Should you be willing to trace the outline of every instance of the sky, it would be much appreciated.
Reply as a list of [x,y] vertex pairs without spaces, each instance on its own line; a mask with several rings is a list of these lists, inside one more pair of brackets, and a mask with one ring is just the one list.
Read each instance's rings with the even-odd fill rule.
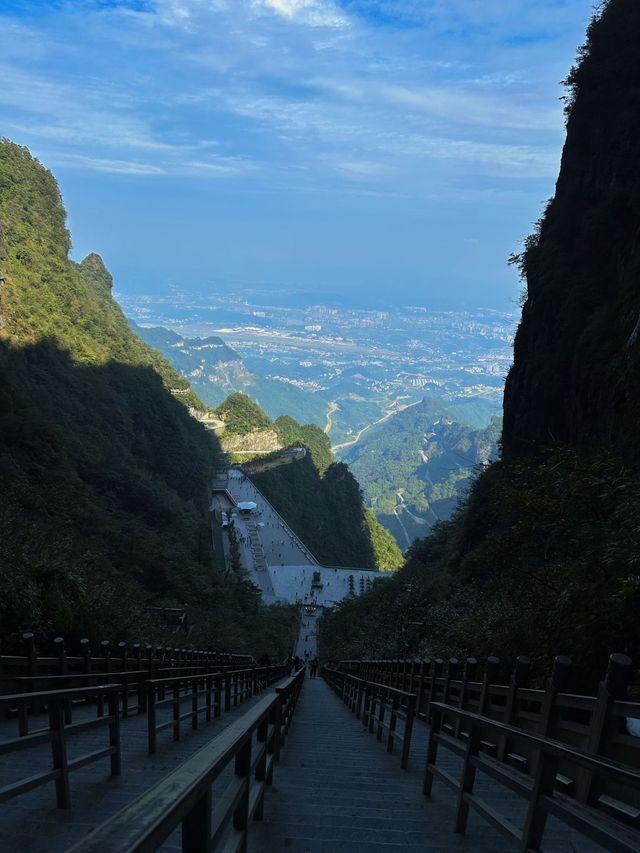
[[518,298],[517,273],[506,264],[553,193],[564,136],[561,82],[571,66],[592,12],[592,0],[73,0],[58,2],[0,0],[0,134],[27,146],[57,176],[68,212],[76,259],[93,250],[103,255],[122,294],[159,293],[175,287],[194,294],[231,292],[241,289],[343,294],[354,306],[416,304],[437,308],[486,307],[514,311]]

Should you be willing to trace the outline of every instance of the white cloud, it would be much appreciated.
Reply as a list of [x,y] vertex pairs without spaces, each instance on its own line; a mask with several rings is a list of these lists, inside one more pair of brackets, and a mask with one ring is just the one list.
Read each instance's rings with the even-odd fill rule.
[[158,175],[165,175],[165,170],[161,167],[153,164],[123,160],[92,157],[76,153],[65,153],[59,152],[45,152],[41,157],[46,160],[46,165],[51,167],[62,166],[85,170],[137,176]]
[[335,3],[324,0],[254,0],[253,4],[254,8],[267,8],[291,20],[297,21],[315,27],[341,28],[349,26],[349,20],[339,9]]

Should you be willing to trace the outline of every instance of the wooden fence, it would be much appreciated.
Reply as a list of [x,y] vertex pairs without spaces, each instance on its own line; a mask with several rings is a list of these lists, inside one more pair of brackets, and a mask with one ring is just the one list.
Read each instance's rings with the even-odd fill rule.
[[[500,660],[490,657],[482,667],[474,657],[462,663],[458,660],[388,661],[342,661],[337,669],[366,680],[373,679],[416,695],[415,716],[432,723],[424,792],[429,794],[435,777],[456,788],[458,807],[457,831],[464,831],[469,806],[527,849],[537,849],[542,837],[547,813],[552,813],[611,850],[640,850],[640,703],[628,701],[627,692],[634,670],[629,657],[614,653],[595,697],[567,692],[571,669],[570,658],[558,656],[545,690],[528,688],[529,660],[520,656],[507,683],[499,683]],[[476,771],[483,772],[525,797],[529,804],[525,830],[517,829],[473,794]],[[463,762],[462,775],[458,779],[436,765],[439,746],[457,754]]]
[[120,672],[145,670],[148,677],[153,677],[157,671],[169,669],[210,671],[221,668],[238,669],[247,666],[254,666],[256,662],[251,656],[215,652],[209,649],[175,648],[119,642],[114,645],[108,640],[101,641],[96,649],[92,649],[88,639],[81,640],[76,654],[69,654],[63,638],[57,637],[49,645],[49,654],[43,655],[39,651],[34,634],[25,632],[22,637],[22,655],[0,655],[0,693],[16,692],[15,678],[94,674],[108,674]]
[[[203,853],[219,849],[246,850],[249,821],[263,819],[265,789],[272,784],[275,764],[278,760],[303,682],[305,672],[304,667],[271,694],[264,699],[168,776],[72,848],[68,853],[149,853],[158,849],[177,828],[181,829],[181,848],[184,853]],[[226,788],[213,799],[211,787],[233,761],[234,773]]]
[[385,732],[386,751],[392,754],[396,741],[401,745],[401,768],[407,769],[409,760],[411,741],[416,704],[416,695],[390,686],[368,681],[329,667],[323,667],[322,676],[371,733],[375,733],[377,740],[381,741]]
[[[180,740],[181,721],[189,719],[192,730],[197,730],[200,716],[204,715],[206,723],[221,716],[223,705],[226,711],[262,691],[268,686],[288,674],[288,668],[280,666],[220,672],[146,680],[148,735],[148,754],[156,753],[157,733],[171,728],[174,742]],[[158,712],[165,708],[171,709],[171,719],[158,723]],[[182,711],[182,704],[187,697],[190,705],[187,711]]]
[[[82,689],[70,689],[52,692],[21,694],[0,697],[0,706],[7,704],[19,708],[19,720],[26,719],[25,707],[36,699],[48,708],[48,725],[30,733],[26,732],[17,737],[0,742],[0,755],[7,755],[49,743],[52,751],[52,768],[0,788],[0,802],[4,802],[53,781],[55,785],[57,807],[68,808],[71,804],[69,776],[70,772],[109,756],[112,776],[120,776],[121,760],[120,737],[120,724],[118,698],[121,688],[119,684],[104,684]],[[67,756],[67,744],[70,737],[85,731],[103,726],[108,728],[108,746],[71,760]],[[74,701],[86,699],[89,693],[93,699],[98,694],[108,705],[108,714],[74,723],[66,720],[69,705]]]

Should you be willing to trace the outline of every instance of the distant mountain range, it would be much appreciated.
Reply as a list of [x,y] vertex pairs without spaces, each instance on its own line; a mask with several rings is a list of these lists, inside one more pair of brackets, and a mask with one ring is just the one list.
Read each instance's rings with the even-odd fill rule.
[[299,421],[325,425],[327,402],[323,397],[292,385],[258,375],[247,368],[241,356],[219,337],[189,338],[163,327],[142,327],[130,319],[130,325],[141,338],[164,355],[197,392],[203,401],[210,406],[218,406],[231,392],[244,392],[257,402],[271,419],[294,412]]
[[497,444],[501,429],[501,420],[494,417],[486,428],[476,429],[460,421],[459,416],[432,399],[424,398],[421,402],[405,409],[372,429],[341,457],[349,466],[361,485],[365,497],[374,509],[378,518],[394,536],[404,550],[415,537],[424,537],[437,521],[449,518],[475,469],[497,456]]

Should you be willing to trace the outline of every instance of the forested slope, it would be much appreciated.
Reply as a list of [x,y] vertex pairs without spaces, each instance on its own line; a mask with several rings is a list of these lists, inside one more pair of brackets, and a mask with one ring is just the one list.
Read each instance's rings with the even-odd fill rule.
[[254,401],[242,394],[233,394],[215,411],[225,422],[231,435],[243,435],[268,430],[276,434],[281,447],[304,446],[308,452],[304,459],[257,473],[250,473],[251,478],[272,504],[321,563],[328,565],[388,570],[397,568],[402,560],[402,555],[391,535],[379,524],[371,510],[365,508],[358,483],[345,464],[335,462],[328,436],[314,424],[299,425],[291,416],[282,416],[272,422]]
[[159,633],[148,614],[147,604],[189,605],[197,629],[191,640],[248,648],[270,629],[262,610],[252,589],[225,578],[214,566],[208,515],[208,487],[214,449],[213,438],[189,415],[187,406],[203,407],[188,385],[164,358],[136,337],[111,295],[111,278],[98,256],[91,255],[78,265],[68,259],[70,240],[65,224],[65,213],[54,178],[24,149],[6,140],[0,141],[0,471],[0,622],[5,639],[29,627],[47,636],[140,639]]
[[486,428],[474,429],[456,419],[447,408],[436,400],[424,398],[420,403],[410,406],[365,434],[355,446],[347,451],[343,457],[362,487],[365,498],[374,509],[377,517],[404,547],[415,538],[426,535],[437,521],[449,518],[466,490],[476,467],[496,458],[501,423],[495,417]]

